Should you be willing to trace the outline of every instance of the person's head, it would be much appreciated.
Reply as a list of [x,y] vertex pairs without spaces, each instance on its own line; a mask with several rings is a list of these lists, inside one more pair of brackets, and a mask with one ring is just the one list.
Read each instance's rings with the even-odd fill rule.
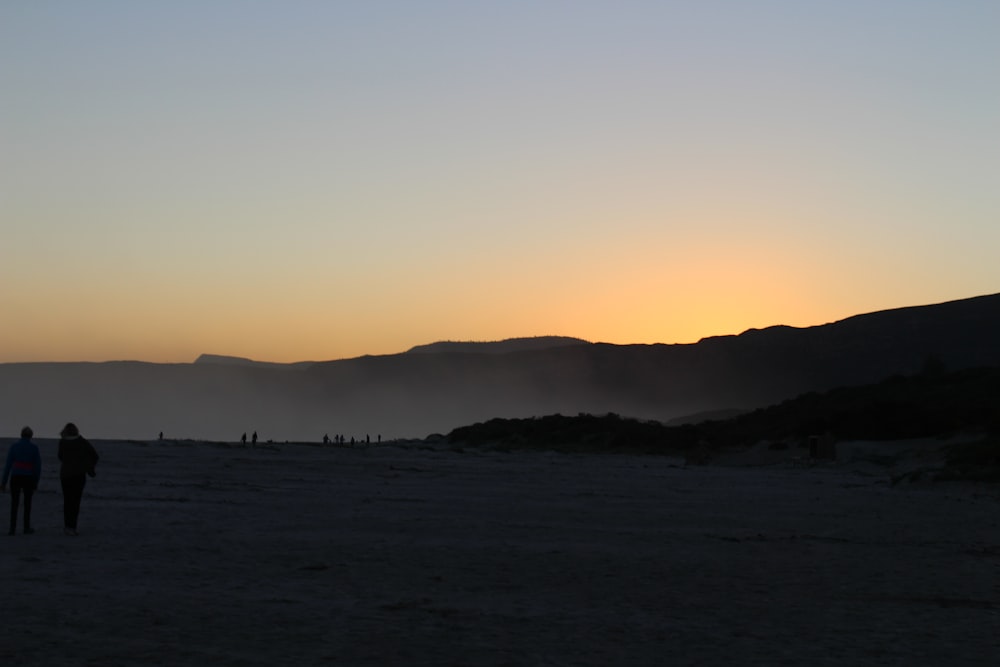
[[60,434],[62,437],[67,438],[77,437],[79,434],[78,428],[74,423],[70,422],[65,425]]
[[21,437],[26,439],[30,439],[33,435],[33,431],[30,427],[26,426],[21,429]]

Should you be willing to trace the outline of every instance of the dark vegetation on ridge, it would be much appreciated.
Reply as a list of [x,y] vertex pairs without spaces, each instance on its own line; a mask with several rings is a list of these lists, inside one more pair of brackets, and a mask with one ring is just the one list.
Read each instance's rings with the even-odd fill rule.
[[580,452],[595,451],[626,453],[683,455],[696,460],[724,450],[768,442],[775,447],[801,447],[810,436],[828,434],[839,440],[892,440],[949,436],[960,433],[983,434],[983,442],[952,449],[951,463],[974,466],[1000,466],[1000,367],[985,367],[946,372],[931,358],[920,375],[894,376],[878,383],[803,394],[793,399],[727,419],[672,426],[657,422],[623,418],[617,414],[564,416],[555,415],[526,419],[495,419],[455,429],[446,437],[450,443],[462,446],[488,446],[501,449],[538,448]]

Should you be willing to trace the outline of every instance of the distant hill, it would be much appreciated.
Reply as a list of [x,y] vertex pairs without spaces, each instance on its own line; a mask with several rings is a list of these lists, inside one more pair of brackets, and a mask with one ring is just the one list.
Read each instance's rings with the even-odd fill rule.
[[464,342],[448,341],[416,346],[407,351],[411,354],[446,353],[506,354],[513,352],[533,351],[579,345],[589,345],[589,342],[578,338],[553,336],[543,336],[540,337],[516,338],[493,342]]
[[195,360],[194,364],[216,364],[227,365],[254,366],[262,363],[246,358],[233,356],[206,354],[202,354]]
[[494,418],[526,418],[541,415],[613,414],[663,422],[690,415],[748,411],[775,404],[804,393],[878,382],[890,376],[1000,366],[1000,294],[933,305],[896,309],[852,317],[838,322],[809,328],[775,327],[681,345],[611,345],[558,337],[484,343],[440,343],[403,353],[314,363],[276,364],[208,355],[191,364],[152,364],[139,362],[0,364],[0,432],[14,434],[26,423],[42,436],[56,434],[65,421],[77,421],[86,435],[127,438],[153,437],[161,430],[166,436],[236,440],[243,432],[257,430],[263,440],[319,440],[325,435],[418,438]]
[[270,362],[263,362],[241,357],[234,356],[207,354],[202,354],[195,360],[194,364],[199,365],[218,365],[262,368],[283,369],[300,369],[310,365],[315,362],[298,362],[289,364]]

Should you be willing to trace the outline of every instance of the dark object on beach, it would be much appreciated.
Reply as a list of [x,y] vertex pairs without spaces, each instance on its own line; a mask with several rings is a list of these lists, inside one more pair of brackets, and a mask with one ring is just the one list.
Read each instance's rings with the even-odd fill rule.
[[823,435],[810,435],[808,441],[811,458],[815,459],[836,460],[836,441],[831,434],[828,432]]

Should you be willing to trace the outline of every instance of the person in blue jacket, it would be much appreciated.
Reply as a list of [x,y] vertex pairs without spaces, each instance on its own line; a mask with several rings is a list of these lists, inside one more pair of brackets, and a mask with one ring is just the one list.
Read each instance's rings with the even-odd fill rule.
[[10,446],[0,486],[0,492],[4,492],[9,478],[11,491],[10,536],[16,533],[17,516],[21,493],[24,493],[23,531],[27,535],[34,532],[31,526],[31,509],[33,493],[37,488],[41,473],[41,460],[38,447],[30,441],[33,435],[32,428],[25,426],[21,432],[21,438]]

